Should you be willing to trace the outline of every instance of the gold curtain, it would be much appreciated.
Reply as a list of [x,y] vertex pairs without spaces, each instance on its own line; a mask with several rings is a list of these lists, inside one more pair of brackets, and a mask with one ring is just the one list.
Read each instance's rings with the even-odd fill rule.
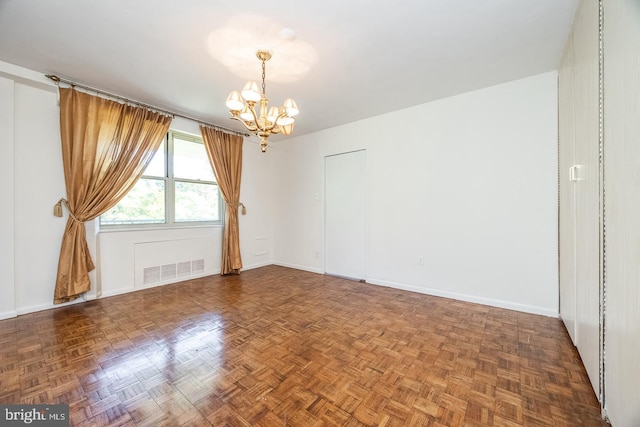
[[212,166],[222,195],[226,203],[225,222],[223,233],[221,269],[221,274],[239,273],[242,266],[239,237],[238,214],[242,166],[242,155],[243,137],[229,134],[209,127],[201,126],[201,131],[208,156]]
[[171,123],[171,117],[142,108],[116,102],[76,91],[72,88],[60,88],[60,119],[63,163],[67,196],[67,200],[62,199],[68,208],[69,215],[62,241],[54,297],[54,304],[71,301],[90,289],[89,272],[95,268],[87,246],[84,222],[93,220],[117,204],[135,184],[159,147]]

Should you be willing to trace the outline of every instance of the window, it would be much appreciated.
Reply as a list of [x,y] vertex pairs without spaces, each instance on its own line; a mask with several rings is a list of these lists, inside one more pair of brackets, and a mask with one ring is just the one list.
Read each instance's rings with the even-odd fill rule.
[[217,184],[201,138],[170,130],[162,144],[145,170],[143,175],[128,194],[115,206],[100,217],[100,226],[117,226],[154,224],[171,225],[201,223],[220,223],[222,202]]

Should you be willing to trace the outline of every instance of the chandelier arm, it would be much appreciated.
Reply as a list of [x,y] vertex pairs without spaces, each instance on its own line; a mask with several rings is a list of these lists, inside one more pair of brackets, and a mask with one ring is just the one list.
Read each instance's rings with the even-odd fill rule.
[[[270,132],[275,134],[280,132],[280,125],[277,125],[277,121],[281,118],[284,117],[288,117],[288,115],[285,111],[277,116],[277,117],[274,121],[270,129],[268,130],[272,131]],[[271,130],[278,126],[278,130]]]
[[278,119],[279,119],[286,116],[286,112],[278,115],[274,121],[269,126],[261,127],[259,128],[265,132],[274,133],[274,134],[279,132],[279,129],[278,131],[274,131],[274,129],[278,126],[277,123]]
[[254,118],[253,123],[255,123],[256,130],[259,129],[261,129],[261,127],[259,123],[259,119],[255,111],[255,107],[253,105],[249,105],[249,110]]
[[274,133],[276,132],[272,132],[272,131],[276,125],[276,120],[270,125],[265,127],[264,130],[265,132]]
[[229,118],[235,120],[236,120],[242,123],[245,127],[245,128],[251,132],[254,132],[258,130],[258,128],[250,122],[245,121],[241,118],[236,116],[232,117]]
[[242,122],[246,129],[255,134],[259,129],[256,125],[251,122],[248,122],[244,121]]

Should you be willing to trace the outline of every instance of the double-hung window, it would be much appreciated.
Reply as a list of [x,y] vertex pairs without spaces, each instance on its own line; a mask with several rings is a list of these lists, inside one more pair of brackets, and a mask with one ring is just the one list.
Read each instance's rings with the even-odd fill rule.
[[169,226],[193,224],[215,224],[221,222],[222,201],[214,174],[201,138],[191,135],[170,130],[140,179],[125,197],[115,206],[100,217],[100,226],[105,227],[117,227],[150,225],[161,226]]

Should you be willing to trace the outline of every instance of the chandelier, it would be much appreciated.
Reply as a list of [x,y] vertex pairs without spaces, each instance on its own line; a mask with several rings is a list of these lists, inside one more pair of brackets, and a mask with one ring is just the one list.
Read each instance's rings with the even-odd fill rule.
[[[232,115],[231,119],[238,120],[251,132],[261,138],[261,151],[266,153],[267,145],[267,138],[272,134],[282,133],[287,136],[293,132],[295,117],[299,112],[298,107],[293,99],[287,98],[282,106],[268,108],[268,102],[265,89],[265,64],[272,56],[271,51],[259,50],[255,54],[262,64],[262,90],[260,94],[256,81],[247,82],[241,92],[237,91],[231,91],[226,101],[226,105]],[[259,102],[259,115],[256,111],[256,106]]]

